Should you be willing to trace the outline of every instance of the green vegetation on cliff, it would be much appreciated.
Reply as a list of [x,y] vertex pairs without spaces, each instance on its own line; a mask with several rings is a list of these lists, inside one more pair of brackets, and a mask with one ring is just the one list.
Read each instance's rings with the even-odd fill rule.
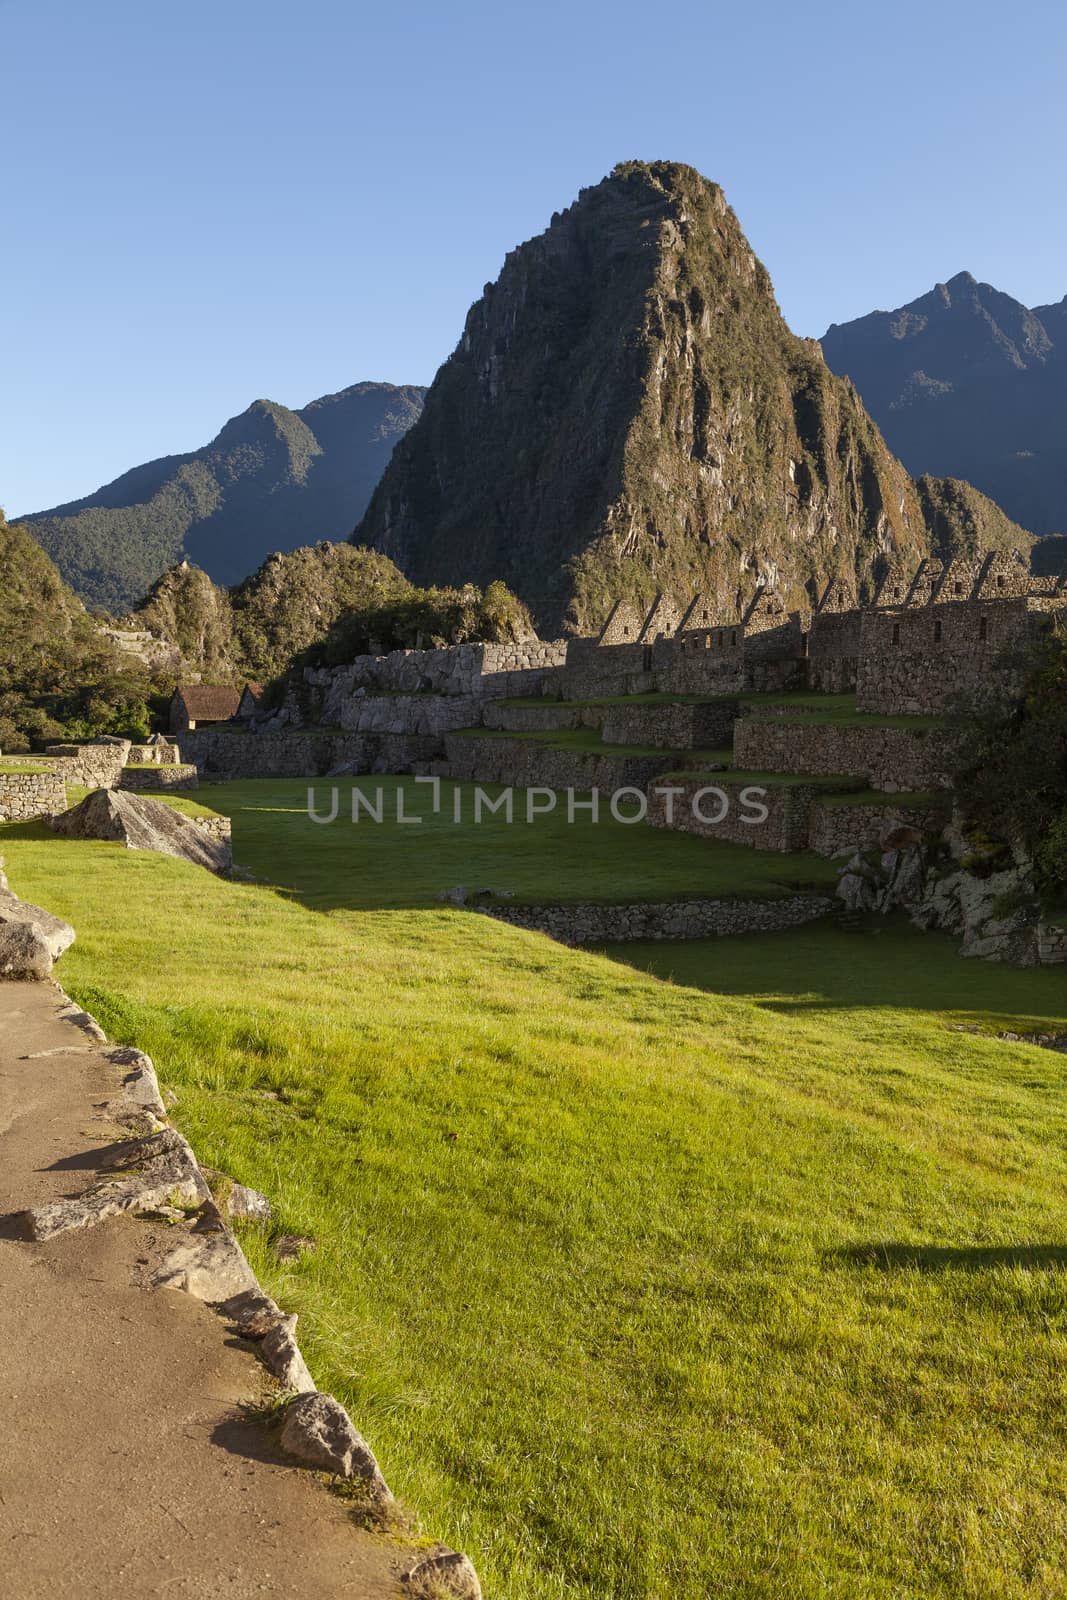
[[962,720],[957,787],[969,818],[980,826],[988,840],[1020,844],[1035,861],[1039,888],[1052,903],[1067,903],[1067,630],[1061,625],[1040,641],[1031,654],[1024,696],[1017,704],[996,703],[967,714]]
[[469,584],[460,589],[417,589],[386,556],[369,549],[324,542],[316,546],[271,555],[254,574],[229,592],[214,583],[207,574],[185,562],[169,571],[155,585],[144,603],[124,620],[129,627],[147,630],[174,646],[183,659],[178,676],[193,674],[211,682],[268,681],[286,673],[296,661],[336,664],[364,652],[494,640],[521,640],[530,637],[534,629],[527,609],[501,583],[491,583],[484,592]]
[[65,580],[87,603],[118,613],[137,603],[166,569],[187,556],[220,583],[230,585],[245,579],[273,549],[287,551],[315,540],[345,538],[366,505],[395,442],[419,415],[424,391],[419,387],[361,383],[295,411],[261,399],[224,426],[212,443],[189,454],[166,457],[135,468],[89,497],[22,519],[56,563]]
[[33,742],[91,736],[105,732],[145,736],[149,730],[148,700],[153,687],[143,666],[115,647],[64,583],[52,562],[20,526],[9,526],[0,511],[0,750],[25,750]]
[[[354,538],[388,552],[416,583],[482,583],[499,576],[533,607],[542,631],[556,631],[566,619],[586,631],[600,624],[613,599],[709,591],[729,616],[762,578],[777,582],[788,599],[805,602],[805,585],[842,572],[867,585],[879,560],[890,554],[913,566],[930,548],[924,502],[848,383],[829,372],[815,343],[793,337],[780,314],[767,272],[754,256],[721,190],[685,165],[628,162],[581,196],[538,237],[510,252],[499,278],[470,310],[460,344],[436,376],[419,421],[399,444]],[[938,505],[940,542],[1003,543],[1006,518],[962,485]]]

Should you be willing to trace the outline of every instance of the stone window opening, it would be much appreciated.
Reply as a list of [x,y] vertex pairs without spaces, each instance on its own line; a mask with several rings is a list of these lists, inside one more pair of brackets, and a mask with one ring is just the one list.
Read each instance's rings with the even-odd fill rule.
[[731,646],[736,646],[737,640],[737,636],[735,631],[731,632],[730,641]]
[[954,585],[954,594],[960,597],[963,593],[963,584],[957,581]]
[[996,584],[998,588],[1005,588],[1005,578],[1003,574],[998,574],[996,580]]
[[942,641],[942,622],[939,620],[935,620],[934,627],[934,643],[939,645]]
[[894,623],[892,633],[892,643],[894,646],[898,646],[900,642],[900,623]]
[[979,622],[979,640],[985,642],[988,637],[988,619],[983,616]]

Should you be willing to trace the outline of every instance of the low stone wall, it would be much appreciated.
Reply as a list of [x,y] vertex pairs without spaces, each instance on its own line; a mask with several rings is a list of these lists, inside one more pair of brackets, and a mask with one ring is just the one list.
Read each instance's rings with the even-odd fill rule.
[[339,725],[347,731],[361,733],[381,733],[393,735],[440,736],[447,732],[480,725],[484,701],[480,696],[427,694],[409,695],[377,695],[357,692],[337,705]]
[[180,764],[149,766],[127,766],[121,773],[118,788],[128,791],[151,792],[197,789],[198,784],[198,773],[195,764]]
[[935,837],[942,829],[950,817],[948,807],[895,805],[889,801],[884,805],[849,805],[844,802],[832,805],[813,804],[811,813],[808,846],[820,855],[831,856],[847,850],[863,849],[875,846],[894,828],[906,827],[914,829],[925,837]]
[[730,744],[740,707],[737,701],[696,703],[652,703],[604,707],[597,711],[602,737],[605,743],[648,745],[677,750],[711,749]]
[[174,742],[165,743],[133,744],[130,748],[126,764],[139,765],[173,765],[180,764],[182,759],[180,749]]
[[612,905],[586,903],[564,906],[476,906],[474,910],[514,926],[544,933],[567,945],[645,940],[695,939],[784,930],[821,918],[833,909],[831,898],[812,894],[798,894],[778,901],[698,900],[682,902]]
[[196,826],[213,839],[222,843],[229,843],[232,838],[232,824],[230,818],[220,815],[209,815],[207,816],[191,816],[187,820]]
[[726,772],[687,779],[674,774],[649,786],[647,820],[650,825],[765,850],[791,852],[807,849],[815,797],[821,791],[806,785],[762,786],[750,779],[735,783]]
[[872,787],[889,791],[917,791],[948,786],[943,736],[934,730],[819,724],[798,720],[746,717],[739,720],[734,730],[734,766],[750,770],[817,775],[839,775],[865,779]]
[[17,821],[52,815],[66,809],[66,789],[63,776],[55,771],[39,773],[28,770],[24,773],[0,773],[0,821]]
[[445,743],[449,774],[454,780],[525,788],[538,787],[585,792],[597,789],[606,795],[621,787],[634,787],[644,790],[666,763],[663,757],[608,756],[594,752],[556,749],[536,742],[455,734],[446,736]]
[[1050,924],[1040,924],[1037,931],[1038,957],[1041,964],[1050,965],[1067,963],[1067,927]]
[[116,787],[132,747],[129,740],[114,744],[59,744],[46,746],[46,755],[54,759],[53,764],[68,783],[93,789]]
[[341,768],[356,774],[375,771],[400,773],[423,769],[442,750],[440,737],[405,735],[318,734],[299,731],[257,734],[208,727],[192,731],[183,736],[183,751],[195,764],[201,778],[208,777],[217,779],[323,777]]
[[522,732],[565,730],[590,725],[585,719],[589,708],[546,698],[542,706],[520,706],[504,702],[487,702],[482,713],[483,726],[494,730]]

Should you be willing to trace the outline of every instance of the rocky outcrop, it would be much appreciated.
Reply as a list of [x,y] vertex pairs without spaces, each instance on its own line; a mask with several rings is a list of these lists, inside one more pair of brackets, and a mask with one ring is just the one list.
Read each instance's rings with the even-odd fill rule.
[[913,828],[896,828],[887,835],[880,850],[858,851],[843,868],[836,892],[848,911],[857,913],[905,909],[918,927],[948,932],[960,940],[960,955],[1020,965],[1055,964],[1063,959],[1058,942],[1043,923],[1030,863],[1021,852],[999,850],[999,860],[975,848],[955,821],[933,844]]
[[233,866],[229,843],[213,837],[195,823],[161,802],[116,790],[97,790],[74,807],[52,820],[52,827],[58,833],[70,838],[99,839],[120,842],[130,849],[150,850],[194,863],[216,873],[225,873]]
[[[459,345],[435,378],[420,419],[398,445],[353,540],[388,553],[416,582],[504,581],[533,608],[542,634],[569,620],[580,632],[596,631],[616,599],[633,599],[646,611],[659,590],[678,600],[709,591],[728,619],[762,582],[773,582],[790,606],[809,603],[808,586],[842,573],[868,590],[877,564],[888,555],[912,570],[930,546],[923,504],[904,466],[891,454],[851,384],[829,372],[817,343],[793,337],[782,318],[766,269],[757,261],[720,188],[684,165],[627,161],[553,220],[545,232],[510,252],[499,278],[470,310]],[[1004,518],[983,497],[965,492],[978,540],[1002,538]],[[938,511],[951,519],[956,502]]]
[[20,900],[10,888],[0,859],[0,978],[40,980],[50,976],[53,964],[74,941],[76,933],[71,925],[33,904]]

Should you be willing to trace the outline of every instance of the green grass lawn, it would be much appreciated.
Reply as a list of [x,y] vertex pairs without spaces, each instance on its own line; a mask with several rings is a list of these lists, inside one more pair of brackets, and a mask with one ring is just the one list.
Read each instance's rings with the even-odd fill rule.
[[[179,1098],[176,1115],[203,1159],[270,1194],[277,1230],[314,1234],[319,1253],[283,1267],[253,1226],[242,1236],[270,1292],[301,1315],[301,1337],[316,1380],[349,1404],[395,1488],[434,1533],[474,1557],[490,1600],[791,1600],[1062,1596],[1067,1553],[1064,1401],[1067,1375],[1067,1057],[956,1031],[949,1025],[1067,1027],[1065,976],[959,961],[949,941],[895,926],[853,936],[823,923],[789,934],[624,951],[627,964],[422,900],[436,882],[474,880],[442,828],[318,828],[299,817],[300,785],[245,783],[204,794],[233,817],[238,858],[289,887],[231,883],[171,859],[57,837],[31,824],[0,827],[0,846],[15,888],[75,922],[79,938],[58,969],[65,986],[119,1039],[148,1049]],[[561,871],[559,835],[540,834],[542,884]]]
[[[604,796],[601,803],[602,822],[592,823],[586,810],[576,807],[574,825],[568,823],[564,796],[552,813],[525,823],[524,791],[515,791],[514,825],[484,811],[479,825],[473,825],[475,786],[441,781],[441,813],[433,814],[431,790],[408,779],[369,777],[359,779],[250,781],[200,787],[203,803],[232,817],[236,861],[260,877],[279,882],[276,860],[302,863],[297,880],[287,866],[280,880],[311,896],[316,907],[404,908],[434,906],[441,892],[457,885],[511,891],[518,903],[626,902],[714,897],[779,898],[800,888],[828,890],[837,881],[835,864],[812,853],[776,854],[722,841],[705,841],[685,834],[612,821]],[[383,816],[393,824],[379,827],[361,808],[359,823],[351,823],[353,788],[373,802],[381,790]],[[339,819],[328,827],[311,824],[306,809],[309,786],[319,815],[328,815],[333,791],[339,799]],[[396,825],[398,799],[405,815],[423,817],[419,825]],[[503,792],[498,786],[482,786],[494,798]],[[454,821],[458,794],[461,820]]]
[[48,762],[39,764],[31,762],[0,761],[0,775],[34,776],[47,775],[54,770]]

